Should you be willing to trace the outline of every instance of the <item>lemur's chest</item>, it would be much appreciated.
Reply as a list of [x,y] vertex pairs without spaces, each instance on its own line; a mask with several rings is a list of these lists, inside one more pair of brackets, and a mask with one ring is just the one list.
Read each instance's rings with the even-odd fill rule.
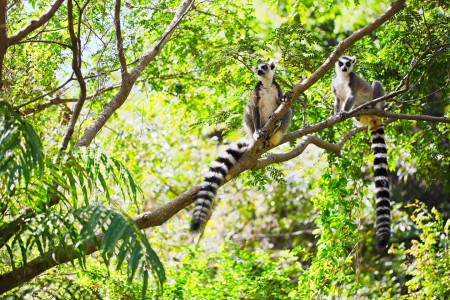
[[278,89],[274,86],[272,85],[271,87],[267,88],[262,87],[259,92],[260,100],[258,106],[260,110],[260,112],[262,124],[265,124],[268,120],[269,118],[277,108],[278,106],[277,101],[279,101]]
[[371,100],[372,92],[370,87],[362,86],[356,88],[356,92],[351,90],[350,85],[350,78],[345,77],[341,76],[338,76],[333,79],[333,85],[336,95],[341,101],[345,101],[349,96],[354,96],[354,101],[353,106],[355,107],[365,103]]
[[349,78],[347,78],[340,76],[338,76],[333,79],[333,85],[334,91],[337,97],[343,101],[350,95],[351,91],[349,84],[350,83]]

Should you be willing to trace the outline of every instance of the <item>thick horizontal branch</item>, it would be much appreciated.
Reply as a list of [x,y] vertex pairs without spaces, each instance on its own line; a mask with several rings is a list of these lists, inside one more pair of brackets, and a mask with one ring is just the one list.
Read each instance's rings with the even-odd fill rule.
[[[296,139],[310,133],[319,131],[325,128],[331,127],[342,120],[355,116],[368,115],[375,115],[390,119],[384,124],[387,124],[399,119],[408,120],[417,120],[431,122],[446,123],[450,123],[450,118],[442,117],[438,117],[427,115],[414,115],[394,113],[377,109],[367,109],[363,110],[356,110],[350,112],[348,116],[342,119],[338,116],[333,116],[326,120],[316,124],[288,134],[283,138],[281,143],[285,143]],[[309,135],[294,148],[286,153],[281,153],[273,154],[258,160],[254,167],[254,168],[259,169],[263,168],[271,164],[284,162],[299,156],[306,149],[309,144],[314,144],[318,147],[336,154],[339,155],[342,148],[346,141],[356,134],[365,130],[368,127],[355,127],[343,136],[337,144],[327,142],[314,135]]]
[[417,120],[430,122],[445,123],[450,123],[450,118],[443,117],[439,117],[427,115],[419,115],[403,114],[386,111],[375,109],[366,109],[357,112],[353,114],[352,112],[351,116],[372,115],[393,119],[413,120]]

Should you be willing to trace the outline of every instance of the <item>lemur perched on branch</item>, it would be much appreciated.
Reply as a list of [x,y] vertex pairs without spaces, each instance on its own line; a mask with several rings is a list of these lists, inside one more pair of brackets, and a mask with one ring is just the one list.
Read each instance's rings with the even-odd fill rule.
[[[378,249],[382,251],[386,248],[389,242],[391,223],[390,193],[388,177],[387,149],[384,137],[384,126],[381,117],[373,115],[365,115],[355,118],[361,125],[368,126],[371,132],[372,142],[372,148],[374,152],[374,165],[376,196],[376,240]],[[379,81],[374,81],[371,86],[367,82],[352,71],[354,65],[356,61],[356,57],[341,56],[335,64],[335,76],[332,81],[332,90],[335,97],[335,101],[334,110],[335,114],[345,115],[352,109],[385,95],[385,91]],[[384,109],[385,104],[384,101],[379,101],[370,108]]]
[[281,88],[274,78],[275,70],[275,63],[271,61],[260,64],[253,69],[259,81],[254,88],[251,98],[246,107],[244,113],[244,128],[248,136],[248,139],[233,144],[211,164],[209,171],[200,185],[190,227],[190,231],[194,233],[201,231],[209,217],[211,212],[212,203],[219,187],[226,177],[229,171],[241,157],[252,141],[264,138],[264,146],[274,146],[278,145],[289,126],[292,116],[292,109],[288,110],[281,120],[277,121],[276,127],[270,135],[261,129],[264,127],[280,104],[290,97],[290,93],[286,93],[284,96]]

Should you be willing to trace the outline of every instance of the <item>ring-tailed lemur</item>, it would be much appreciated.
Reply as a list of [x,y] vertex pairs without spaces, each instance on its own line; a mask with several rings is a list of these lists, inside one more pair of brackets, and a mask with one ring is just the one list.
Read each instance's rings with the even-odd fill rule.
[[[374,169],[376,193],[376,239],[378,249],[383,250],[386,248],[389,242],[391,223],[390,194],[388,178],[387,149],[384,137],[384,126],[381,117],[373,115],[366,115],[355,118],[361,125],[368,126],[371,132],[372,143],[371,147],[374,152]],[[352,71],[356,58],[354,57],[343,56],[338,59],[335,65],[336,76],[332,79],[332,90],[335,97],[335,103],[334,110],[335,114],[346,115],[349,110],[385,95],[383,87],[379,81],[374,81],[372,86]],[[385,104],[384,101],[379,101],[371,108],[384,109]]]
[[244,128],[250,138],[252,136],[254,140],[265,137],[270,146],[276,146],[281,140],[291,121],[292,115],[292,111],[290,107],[282,119],[278,121],[275,129],[269,138],[262,129],[269,120],[274,112],[282,102],[284,102],[290,95],[290,91],[284,96],[281,88],[274,78],[275,68],[275,63],[271,61],[269,62],[260,64],[253,70],[259,80],[254,89],[250,100],[245,108],[244,117]]
[[251,98],[244,111],[244,127],[249,139],[233,144],[211,164],[209,171],[200,185],[200,189],[197,196],[190,227],[191,232],[195,233],[200,232],[210,215],[212,203],[219,187],[226,177],[229,171],[241,157],[250,144],[248,140],[252,141],[264,137],[265,143],[273,146],[277,146],[289,126],[292,116],[292,111],[290,108],[281,120],[277,122],[276,126],[271,135],[266,134],[262,129],[279,105],[292,95],[288,92],[284,96],[281,88],[274,78],[275,68],[275,63],[271,61],[259,65],[253,70],[259,80],[254,89]]

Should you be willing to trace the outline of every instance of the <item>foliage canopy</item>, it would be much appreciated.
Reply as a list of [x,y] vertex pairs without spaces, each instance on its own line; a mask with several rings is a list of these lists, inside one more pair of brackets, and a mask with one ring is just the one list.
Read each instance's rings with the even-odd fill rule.
[[[154,299],[320,299],[324,298],[449,299],[450,126],[450,18],[448,1],[271,1],[149,1],[36,0],[0,2],[0,293],[9,298],[51,297],[81,299]],[[292,90],[295,98],[290,104],[295,114],[288,134],[277,148],[260,152],[255,144],[231,173],[232,179],[220,188],[213,214],[200,238],[188,235],[190,208],[203,173],[219,151],[242,136],[242,113],[255,82],[251,67],[270,58],[277,60],[277,79],[285,91]],[[334,116],[330,86],[334,63],[340,54],[357,56],[357,72],[369,82],[378,79],[389,93],[386,112],[369,111],[386,117],[393,216],[392,240],[388,255],[382,257],[374,250],[374,197],[369,133],[349,120]]]

